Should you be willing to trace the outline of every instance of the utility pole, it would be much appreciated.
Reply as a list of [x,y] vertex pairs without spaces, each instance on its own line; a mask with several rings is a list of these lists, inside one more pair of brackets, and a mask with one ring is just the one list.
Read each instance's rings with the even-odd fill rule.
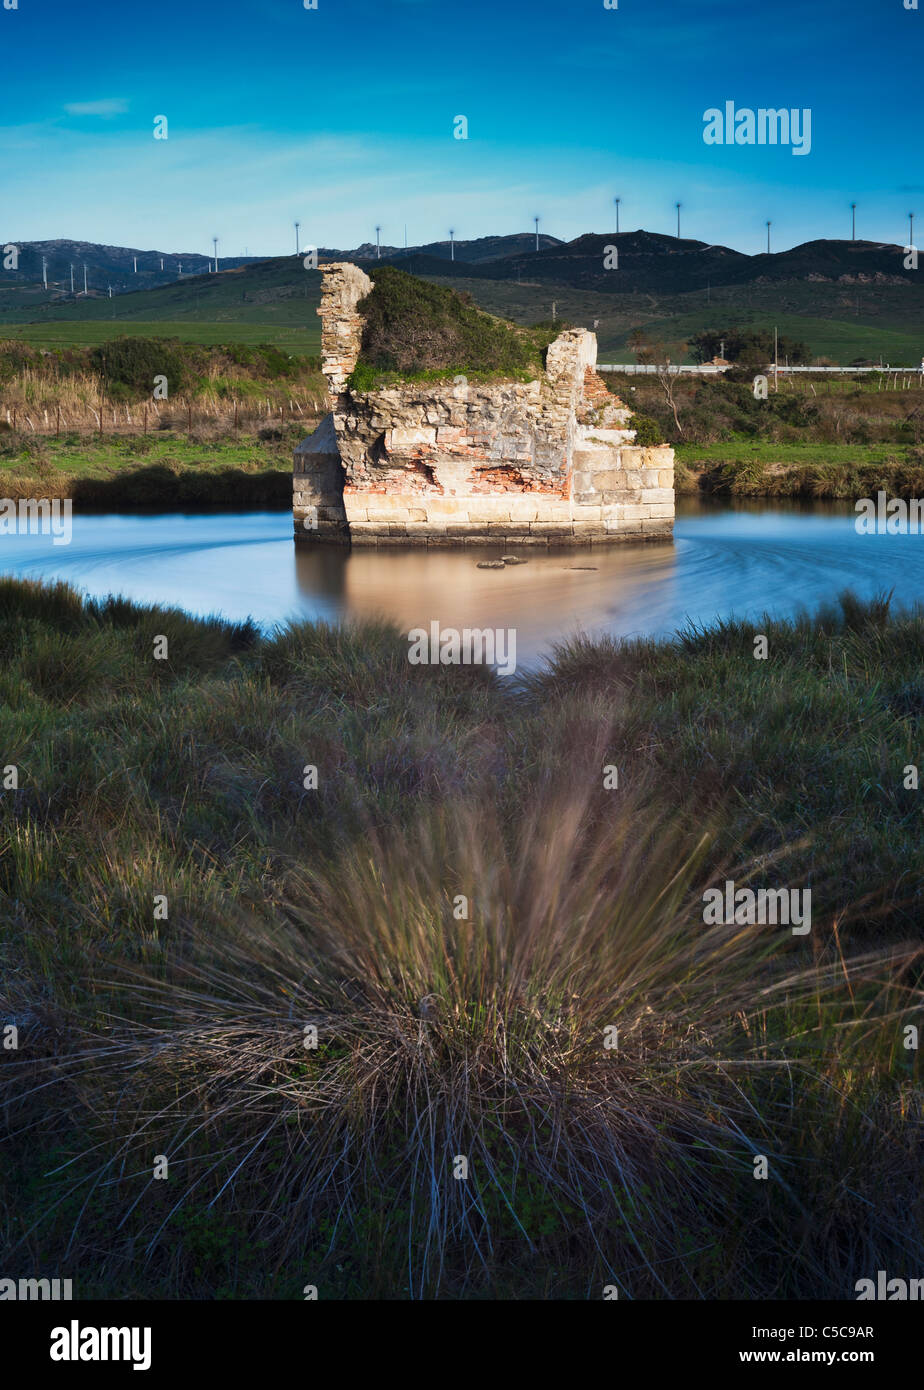
[[677,212],[677,235],[678,241],[680,238],[680,210],[682,205],[679,201],[675,204]]
[[378,224],[375,229],[376,231],[376,259],[380,258],[380,232],[381,228]]
[[540,218],[537,216],[534,217],[535,229],[536,244],[535,248],[538,253],[539,250],[539,224]]
[[852,220],[852,231],[851,240],[856,241],[855,230],[855,224],[856,202],[851,202]]
[[616,234],[619,235],[619,211],[621,199],[620,197],[615,197],[614,201],[616,209]]
[[770,235],[771,221],[767,220],[766,224],[767,230],[767,254],[769,255],[771,250],[770,243]]
[[296,256],[298,256],[300,251],[300,236],[299,238],[300,225],[299,221],[295,221],[294,226],[295,226]]
[[449,232],[451,248],[451,260],[455,261],[454,260],[454,229],[450,229]]

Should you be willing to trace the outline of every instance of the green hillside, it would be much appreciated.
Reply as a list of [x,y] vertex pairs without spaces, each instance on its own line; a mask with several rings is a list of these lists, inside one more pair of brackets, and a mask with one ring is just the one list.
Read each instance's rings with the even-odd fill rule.
[[[859,358],[917,367],[924,353],[924,285],[836,279],[759,279],[680,292],[624,292],[616,280],[603,282],[607,288],[535,279],[528,259],[511,257],[506,279],[428,273],[421,278],[467,292],[482,309],[524,325],[552,319],[596,329],[601,360],[632,360],[627,342],[639,328],[681,361],[683,344],[693,333],[709,328],[760,327],[806,341],[812,353],[846,365]],[[113,296],[72,299],[22,283],[0,288],[0,336],[20,337],[40,347],[91,345],[126,332],[175,337],[202,344],[271,342],[290,352],[317,354],[320,344],[320,273],[306,270],[296,257],[285,257],[176,281],[159,288]],[[374,273],[375,263],[364,263]]]
[[316,313],[320,298],[320,273],[306,270],[293,256],[196,277],[188,277],[164,287],[127,294],[74,300],[48,295],[34,287],[15,286],[0,290],[0,335],[22,338],[38,346],[89,345],[126,333],[129,324],[133,333],[178,337],[203,344],[271,342],[290,351],[317,354],[320,346],[320,323]]

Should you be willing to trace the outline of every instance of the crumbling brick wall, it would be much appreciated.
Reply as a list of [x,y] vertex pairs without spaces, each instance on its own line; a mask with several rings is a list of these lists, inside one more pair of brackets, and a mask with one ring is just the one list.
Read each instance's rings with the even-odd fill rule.
[[548,347],[545,371],[534,381],[402,383],[369,392],[351,392],[346,383],[360,353],[363,324],[356,304],[371,288],[371,280],[356,266],[340,262],[324,267],[321,308],[323,369],[328,381],[332,414],[296,452],[295,499],[296,536],[300,539],[335,539],[378,544],[537,543],[616,540],[625,537],[670,537],[673,519],[673,450],[634,448],[629,413],[595,373],[596,339],[586,330],[566,330]]

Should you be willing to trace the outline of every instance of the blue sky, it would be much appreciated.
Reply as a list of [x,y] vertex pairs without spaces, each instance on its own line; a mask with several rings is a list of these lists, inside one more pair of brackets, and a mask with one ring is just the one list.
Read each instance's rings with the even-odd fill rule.
[[[910,11],[903,0],[778,0],[755,7],[740,0],[620,0],[613,11],[597,0],[318,0],[314,11],[298,0],[122,0],[18,0],[18,10],[0,9],[0,211],[3,239],[73,238],[174,251],[207,252],[216,233],[222,254],[280,254],[294,248],[293,219],[300,218],[303,244],[350,247],[375,236],[395,244],[442,239],[453,225],[459,239],[529,229],[539,213],[541,229],[562,238],[613,229],[613,196],[621,195],[620,227],[674,233],[678,200],[682,200],[682,234],[752,252],[765,249],[768,217],[775,251],[817,237],[850,235],[850,201],[858,202],[858,236],[903,242],[911,210],[924,219],[924,135],[921,112],[924,7]],[[740,107],[810,108],[813,148],[803,157],[786,147],[708,146],[703,141],[703,112],[731,100]],[[453,139],[453,120],[465,114],[470,138]],[[152,138],[157,115],[168,117],[169,139]]]

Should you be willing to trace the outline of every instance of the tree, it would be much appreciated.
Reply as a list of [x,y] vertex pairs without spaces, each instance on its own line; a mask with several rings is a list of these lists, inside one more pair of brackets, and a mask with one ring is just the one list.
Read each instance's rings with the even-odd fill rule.
[[[773,360],[774,348],[774,337],[771,331],[729,329],[723,330],[704,330],[690,338],[691,354],[698,363],[707,362],[720,354],[724,342],[724,360],[747,366],[764,366]],[[806,365],[812,361],[812,354],[804,342],[780,336],[777,347],[779,361],[787,360],[794,365]]]

